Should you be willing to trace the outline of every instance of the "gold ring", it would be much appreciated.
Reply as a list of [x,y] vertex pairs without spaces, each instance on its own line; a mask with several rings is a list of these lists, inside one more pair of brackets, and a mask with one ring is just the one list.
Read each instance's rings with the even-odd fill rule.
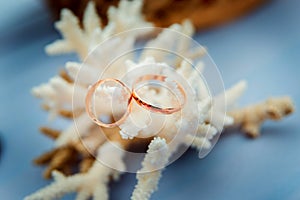
[[[115,127],[119,125],[126,119],[130,112],[130,105],[132,97],[130,89],[123,83],[116,79],[108,78],[106,79],[100,80],[90,87],[86,96],[85,102],[86,108],[86,110],[89,116],[94,122],[100,126],[104,127],[109,128]],[[122,117],[121,117],[116,121],[112,123],[105,123],[99,120],[94,111],[94,106],[92,97],[93,97],[95,93],[97,88],[107,82],[113,82],[121,86],[123,90],[128,93],[128,99],[126,112],[124,113]]]
[[[145,75],[140,77],[133,83],[132,90],[132,97],[138,104],[146,109],[151,110],[149,111],[165,114],[171,114],[180,111],[184,105],[186,101],[186,95],[184,90],[182,86],[177,82],[173,80],[167,81],[168,77],[167,76],[159,75],[154,75],[148,74],[150,75]],[[178,90],[182,98],[180,98],[181,101],[179,106],[171,107],[160,107],[147,102],[140,97],[137,92],[137,90],[143,86],[140,87],[144,81],[156,81],[164,85],[168,88],[167,84],[165,83],[170,82],[171,82],[175,83],[176,87]]]

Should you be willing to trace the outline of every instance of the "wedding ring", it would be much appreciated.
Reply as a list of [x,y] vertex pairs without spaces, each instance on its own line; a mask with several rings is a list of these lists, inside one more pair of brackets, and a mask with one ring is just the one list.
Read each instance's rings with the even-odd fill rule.
[[[184,105],[186,101],[186,95],[184,90],[182,86],[177,82],[173,80],[168,80],[168,77],[163,75],[154,75],[148,74],[150,75],[145,75],[140,77],[133,83],[132,90],[132,98],[141,106],[146,109],[151,110],[149,111],[165,114],[171,114],[180,111]],[[146,85],[152,84],[151,83],[159,85],[159,87],[165,88],[171,91],[174,96],[175,94],[180,103],[178,105],[171,107],[159,106],[149,102],[145,100],[138,94],[138,90]],[[174,88],[170,88],[170,85],[174,86],[172,87]]]
[[[90,118],[98,125],[103,127],[110,128],[118,126],[126,119],[130,112],[130,105],[132,97],[131,96],[131,92],[129,88],[123,83],[120,81],[116,79],[107,78],[107,79],[100,80],[90,87],[86,96],[85,104],[86,106],[86,110]],[[97,97],[97,90],[102,87],[103,92],[101,90],[98,92],[102,92],[104,96],[102,98],[104,102],[101,102],[106,105],[103,105],[103,109],[113,109],[114,106],[121,106],[119,105],[123,102],[115,102],[115,104],[107,102],[106,100],[108,99],[112,101],[118,99],[118,98],[122,100],[126,107],[121,115],[122,116],[117,117],[117,120],[111,123],[106,123],[99,119],[101,117],[97,116],[96,109],[96,107],[99,102],[95,102]],[[108,95],[109,97],[109,92],[113,93],[118,96],[118,93],[124,93],[119,96],[120,97],[115,97],[111,96],[109,99]],[[118,85],[120,87],[118,92],[116,90]],[[115,117],[113,112],[110,113],[114,116],[111,116],[115,118]],[[110,111],[105,111],[108,112]]]
[[[122,82],[116,79],[109,78],[98,81],[88,89],[85,102],[86,110],[90,118],[98,125],[103,127],[110,128],[115,127],[121,125],[131,112],[131,102],[133,98],[136,101],[138,105],[150,111],[168,115],[180,111],[184,105],[186,101],[186,95],[184,90],[182,86],[177,82],[173,80],[168,80],[168,76],[158,75],[150,75],[152,74],[139,77],[133,84],[131,90]],[[160,89],[167,89],[177,100],[177,105],[171,106],[161,106],[156,103],[144,100],[141,96],[138,91],[142,88],[151,84],[154,85],[158,85]],[[99,114],[107,114],[106,117],[110,116],[114,117],[113,122],[105,122],[99,118],[102,118],[97,113],[97,106],[100,106],[102,110]],[[118,108],[124,103],[123,113],[122,111],[120,115]],[[111,110],[115,107],[117,107],[117,115]],[[97,97],[97,92],[101,93]],[[103,97],[98,97],[103,93]],[[109,106],[108,101],[112,101]],[[117,95],[119,96],[112,96],[112,94]],[[169,97],[168,94],[164,99]],[[116,102],[112,102],[114,99]]]

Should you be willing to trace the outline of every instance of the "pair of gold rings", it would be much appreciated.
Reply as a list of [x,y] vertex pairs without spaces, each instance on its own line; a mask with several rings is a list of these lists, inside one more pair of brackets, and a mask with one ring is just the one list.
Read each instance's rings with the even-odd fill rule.
[[[88,90],[85,103],[86,103],[86,110],[90,118],[98,125],[104,127],[110,128],[115,127],[121,125],[130,113],[131,111],[131,106],[134,100],[140,106],[152,112],[168,115],[180,111],[183,107],[186,101],[186,96],[184,88],[177,82],[173,80],[168,80],[168,77],[163,75],[157,75],[147,74],[149,75],[144,75],[136,79],[133,83],[131,91],[125,84],[119,80],[111,78],[103,79],[99,80],[93,85]],[[120,86],[126,94],[126,99],[125,99],[127,106],[126,112],[122,116],[118,118],[118,120],[112,123],[106,123],[98,119],[94,111],[95,105],[95,99],[94,97],[98,88],[105,85],[110,83],[111,84]],[[176,97],[179,101],[178,104],[170,107],[166,106],[158,106],[148,102],[144,99],[138,94],[138,90],[146,84],[151,82],[154,82],[159,85],[167,88],[171,90],[173,94],[177,93]],[[174,87],[170,89],[170,82]],[[176,91],[172,91],[175,86]]]

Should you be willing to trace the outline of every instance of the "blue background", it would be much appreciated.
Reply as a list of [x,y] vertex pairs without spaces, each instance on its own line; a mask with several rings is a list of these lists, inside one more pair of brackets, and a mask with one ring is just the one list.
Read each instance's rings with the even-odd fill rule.
[[[56,74],[66,61],[77,59],[74,55],[49,57],[43,51],[44,46],[60,36],[53,29],[50,18],[41,2],[36,0],[21,0],[17,1],[1,1],[0,7],[0,134],[3,150],[0,159],[0,199],[20,199],[51,182],[45,180],[41,178],[42,168],[33,166],[31,160],[38,155],[52,147],[53,142],[38,133],[38,126],[51,124],[47,120],[47,114],[39,108],[40,101],[31,96],[30,91],[32,87],[44,82]],[[264,124],[261,137],[255,140],[248,139],[239,132],[229,133],[224,133],[211,153],[204,160],[199,160],[196,151],[190,150],[183,156],[165,170],[159,185],[159,191],[154,194],[152,199],[170,199],[174,200],[189,199],[221,200],[226,199],[261,199],[265,200],[300,199],[300,135],[299,112],[278,123],[268,122]],[[300,0],[275,0],[250,15],[232,23],[197,34],[196,41],[209,48],[209,52],[221,71],[226,87],[230,86],[241,79],[247,79],[249,86],[241,101],[242,105],[263,100],[270,96],[290,95],[298,108],[300,101]],[[120,182],[110,184],[111,199],[129,199],[131,193],[136,182],[134,174],[126,174]],[[69,195],[66,199],[72,199],[73,195]],[[61,125],[65,122],[55,122]]]

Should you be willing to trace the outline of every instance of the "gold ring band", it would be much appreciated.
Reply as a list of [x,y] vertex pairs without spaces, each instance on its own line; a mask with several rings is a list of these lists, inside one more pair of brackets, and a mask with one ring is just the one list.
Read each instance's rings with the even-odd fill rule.
[[182,86],[177,82],[173,80],[171,81],[173,82],[177,85],[176,86],[182,97],[180,105],[176,107],[161,107],[153,105],[152,104],[147,102],[140,97],[137,93],[137,91],[136,91],[140,83],[141,83],[144,81],[158,81],[164,84],[168,82],[165,80],[169,77],[162,75],[153,75],[149,74],[140,77],[135,81],[132,87],[132,98],[141,106],[153,112],[155,112],[165,114],[171,114],[180,111],[184,105],[186,101],[186,95],[184,90]]
[[[182,98],[179,106],[175,107],[161,107],[153,105],[147,102],[140,97],[136,91],[139,87],[142,82],[147,81],[158,81],[164,84],[168,82],[165,80],[169,77],[161,75],[145,75],[138,78],[134,83],[132,87],[132,91],[122,82],[116,79],[109,78],[100,80],[90,87],[86,96],[85,102],[86,110],[90,118],[98,125],[103,127],[110,128],[115,127],[121,125],[130,113],[131,111],[131,103],[133,98],[136,101],[138,105],[150,111],[163,114],[171,114],[180,111],[184,105],[186,101],[186,96],[185,92],[183,88],[180,84],[173,80],[171,81],[175,83]],[[112,123],[105,123],[99,120],[93,111],[94,107],[93,105],[92,98],[95,93],[97,88],[107,82],[113,82],[121,86],[128,94],[127,107],[126,111],[121,118],[116,121]]]
[[[130,112],[130,105],[132,97],[130,89],[123,83],[116,79],[108,78],[106,79],[100,80],[90,87],[86,96],[85,104],[86,108],[86,110],[90,118],[98,125],[103,127],[110,128],[115,127],[119,125],[126,119]],[[122,86],[122,87],[129,95],[128,94],[129,98],[127,104],[127,109],[123,116],[118,120],[113,123],[105,123],[99,120],[93,111],[94,106],[93,106],[92,102],[92,98],[97,88],[101,85],[105,83],[106,82],[114,82]]]

